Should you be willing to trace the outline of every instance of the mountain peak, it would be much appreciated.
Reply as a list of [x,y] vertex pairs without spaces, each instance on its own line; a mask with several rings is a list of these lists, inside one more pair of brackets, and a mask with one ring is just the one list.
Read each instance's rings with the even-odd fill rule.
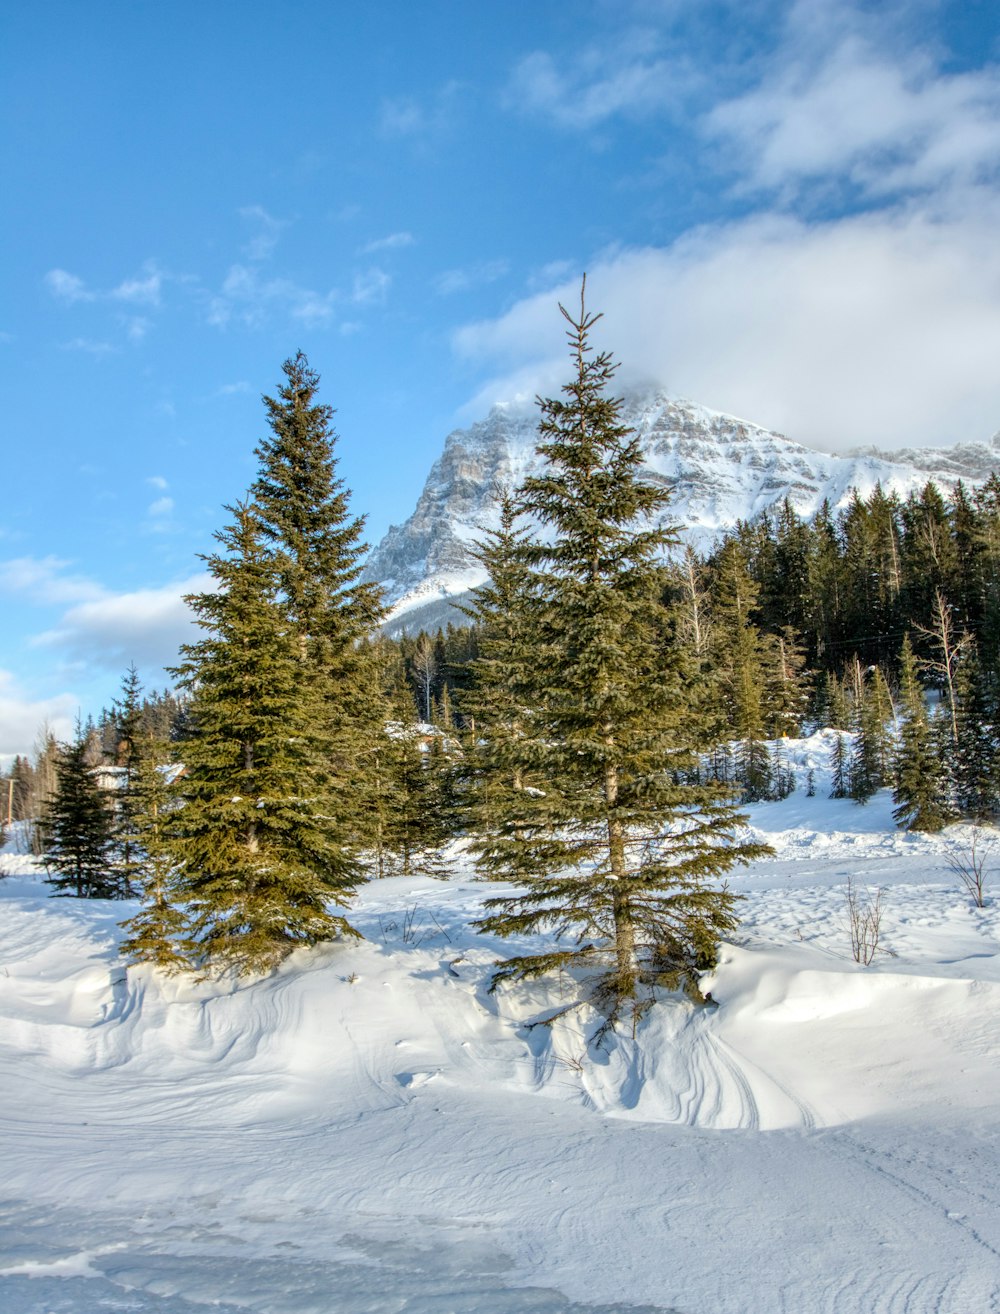
[[[979,482],[1000,465],[1000,433],[988,444],[964,444],[948,449],[910,449],[886,454],[869,448],[838,455],[818,452],[762,427],[646,385],[623,391],[623,422],[638,433],[647,476],[671,491],[665,519],[680,526],[683,539],[703,548],[739,520],[749,520],[788,498],[799,515],[812,516],[826,499],[835,507],[847,501],[854,489],[867,497],[877,483],[904,496],[931,478],[945,485]],[[539,412],[536,402],[519,398],[494,404],[483,419],[447,435],[441,457],[434,463],[411,517],[401,526],[392,526],[366,562],[365,578],[383,583],[391,610],[390,630],[430,628],[463,618],[455,606],[485,578],[471,551],[497,523],[496,491],[501,486],[516,487],[542,464],[536,450]]]

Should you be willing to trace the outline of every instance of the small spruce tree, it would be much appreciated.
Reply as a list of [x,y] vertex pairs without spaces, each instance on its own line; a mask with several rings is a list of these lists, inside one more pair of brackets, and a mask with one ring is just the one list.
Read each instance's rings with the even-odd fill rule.
[[179,903],[181,895],[177,857],[171,835],[171,825],[177,821],[177,793],[171,782],[177,768],[169,765],[168,745],[147,735],[138,750],[131,811],[132,829],[129,837],[136,864],[135,881],[140,889],[141,905],[139,912],[121,924],[127,934],[120,945],[120,952],[129,965],[149,964],[169,973],[191,968],[194,945],[188,940],[188,918]]
[[88,733],[78,720],[75,738],[70,744],[61,744],[55,762],[55,790],[46,807],[43,824],[46,845],[45,860],[51,873],[47,880],[60,895],[72,894],[80,898],[114,898],[120,896],[121,888],[113,868],[113,812],[109,797],[95,779],[89,760]]

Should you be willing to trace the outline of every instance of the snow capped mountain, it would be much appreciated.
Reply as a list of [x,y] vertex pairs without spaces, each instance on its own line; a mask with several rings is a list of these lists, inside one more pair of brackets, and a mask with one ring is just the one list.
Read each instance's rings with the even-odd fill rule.
[[[735,521],[749,519],[788,498],[801,516],[812,516],[826,498],[834,507],[847,501],[853,488],[866,497],[877,483],[904,496],[930,479],[949,486],[960,478],[976,483],[1000,465],[1000,434],[989,444],[966,444],[950,449],[909,450],[886,454],[870,448],[840,455],[818,452],[758,426],[653,390],[627,394],[622,418],[640,436],[647,476],[671,490],[667,519],[681,527],[684,539],[704,547]],[[484,420],[449,434],[411,516],[403,525],[392,527],[368,558],[364,577],[382,582],[392,609],[391,630],[429,628],[462,618],[455,606],[485,577],[471,549],[496,522],[496,492],[500,485],[515,487],[541,464],[536,454],[538,409],[532,401],[496,404]]]

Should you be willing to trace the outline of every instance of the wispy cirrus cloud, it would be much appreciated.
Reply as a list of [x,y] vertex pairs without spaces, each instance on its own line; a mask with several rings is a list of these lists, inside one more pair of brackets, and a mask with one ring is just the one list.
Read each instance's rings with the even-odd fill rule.
[[408,140],[422,144],[446,133],[455,126],[465,84],[457,80],[450,80],[430,94],[421,98],[406,94],[383,98],[379,108],[378,128],[382,137]]
[[438,275],[434,281],[434,289],[439,296],[448,296],[468,291],[494,282],[506,275],[509,270],[509,262],[501,259],[486,261],[482,261],[465,267],[448,270]]
[[408,231],[399,231],[367,242],[359,250],[359,254],[366,255],[387,251],[403,249],[414,245],[416,240],[412,233]]
[[152,307],[160,306],[164,276],[154,262],[147,261],[138,275],[126,278],[113,287],[102,289],[91,287],[80,277],[61,268],[55,268],[44,274],[43,283],[55,299],[69,305],[84,302],[107,300]]
[[512,69],[502,100],[507,109],[546,118],[566,129],[591,129],[615,117],[645,118],[676,109],[695,86],[702,85],[704,78],[688,58],[664,52],[662,39],[654,29],[627,30],[610,43],[589,45],[559,60],[547,51],[537,50],[522,57]]
[[322,323],[332,319],[339,294],[334,288],[324,293],[299,285],[294,281],[283,277],[263,278],[256,267],[237,264],[231,266],[218,293],[210,298],[208,304],[208,322],[215,327],[226,327],[234,322],[252,328],[261,325],[270,311],[275,309],[308,323]]
[[262,205],[255,204],[241,207],[239,214],[242,220],[253,229],[253,233],[243,247],[243,253],[247,259],[257,262],[268,259],[273,253],[280,239],[282,232],[292,224],[290,220],[280,219],[272,215]]
[[89,289],[80,277],[60,268],[56,268],[47,272],[43,281],[48,290],[56,299],[71,304],[82,301],[91,301],[96,299],[97,294]]
[[60,344],[63,350],[82,352],[96,357],[100,357],[115,354],[120,349],[106,340],[94,339],[82,336],[78,336]]
[[352,295],[352,302],[357,305],[376,304],[384,303],[392,282],[391,276],[383,269],[373,266],[367,270],[356,273],[353,280]]
[[154,307],[159,306],[163,281],[163,276],[153,263],[148,261],[141,276],[125,279],[109,292],[108,296],[117,301]]
[[845,16],[841,14],[832,30],[817,32],[815,15],[804,37],[794,24],[788,41],[756,86],[712,108],[703,125],[709,136],[730,148],[729,162],[749,187],[761,190],[795,190],[819,182],[849,185],[872,198],[997,183],[1000,170],[1000,68],[994,66],[958,73],[941,71],[928,51],[917,48],[894,49],[892,41],[851,30],[843,31]]

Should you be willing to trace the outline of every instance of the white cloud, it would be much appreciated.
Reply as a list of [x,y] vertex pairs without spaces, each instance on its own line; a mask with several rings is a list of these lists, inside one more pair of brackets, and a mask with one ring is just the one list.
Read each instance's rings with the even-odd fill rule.
[[63,350],[80,351],[98,357],[116,353],[119,349],[107,341],[91,339],[84,337],[76,337],[61,344]]
[[130,341],[138,342],[142,340],[146,335],[151,326],[151,322],[148,318],[140,316],[130,316],[125,319],[126,333]]
[[284,229],[289,226],[290,221],[278,219],[270,214],[258,204],[242,207],[239,211],[240,216],[257,230],[243,248],[243,252],[249,260],[261,261],[270,257],[274,250]]
[[658,38],[644,29],[625,32],[615,42],[587,47],[560,65],[547,51],[534,51],[518,61],[512,72],[503,98],[508,108],[549,118],[564,128],[588,129],[616,117],[643,118],[677,108],[692,88],[702,82],[702,76],[689,64],[661,53]]
[[383,136],[409,139],[420,144],[447,131],[455,121],[459,97],[463,89],[463,83],[451,79],[422,100],[406,95],[384,98],[379,108],[379,130]]
[[49,555],[43,558],[23,557],[10,559],[0,562],[0,592],[25,595],[30,601],[45,605],[75,603],[100,598],[104,592],[100,585],[83,577],[66,573],[71,562]]
[[[933,219],[914,211],[874,213],[812,226],[788,217],[762,216],[689,235],[670,248],[624,251],[593,261],[588,276],[588,305],[606,313],[594,340],[607,343],[624,363],[622,377],[662,382],[672,392],[777,429],[806,444],[835,449],[867,443],[892,447],[988,438],[1000,423],[1000,250],[996,239],[1000,205],[986,197],[976,213]],[[580,284],[576,279],[526,299],[496,320],[466,326],[453,339],[459,355],[500,371],[469,406],[479,412],[494,400],[558,388],[568,369],[556,301],[575,303]]]
[[850,183],[871,196],[976,184],[995,176],[1000,160],[1000,70],[994,67],[962,73],[942,73],[925,53],[918,51],[896,53],[860,34],[840,35],[817,50],[814,32],[806,49],[790,54],[787,48],[759,85],[737,98],[716,106],[706,118],[707,132],[733,146],[733,162],[754,188],[778,189],[832,177]]
[[[102,300],[112,300],[134,305],[160,306],[164,274],[150,261],[143,266],[143,272],[138,276],[125,279],[108,291],[89,288],[82,278],[61,269],[50,270],[44,277],[44,282],[53,296],[69,304]],[[144,320],[134,320],[135,323],[144,324]]]
[[53,296],[68,303],[94,300],[96,295],[88,289],[82,279],[64,270],[58,268],[49,271],[44,277],[44,282]]
[[425,112],[415,99],[408,97],[398,97],[384,99],[380,108],[380,129],[386,136],[411,136],[418,135],[425,131],[427,126],[427,117]]
[[434,280],[434,287],[438,295],[446,296],[467,291],[493,282],[502,277],[508,272],[509,266],[508,261],[499,259],[490,261],[483,261],[471,266],[445,271]]
[[163,278],[162,274],[153,265],[148,263],[142,276],[124,280],[108,294],[112,299],[133,304],[141,304],[155,307],[159,305]]
[[356,304],[382,304],[385,300],[392,280],[390,275],[378,267],[372,267],[366,271],[357,273],[354,278],[352,296],[352,301]]
[[55,628],[34,638],[37,646],[61,650],[66,656],[104,670],[121,671],[133,660],[139,668],[150,672],[175,663],[179,646],[195,637],[191,612],[184,601],[185,594],[205,591],[212,585],[211,576],[200,574],[162,587],[117,594],[107,593],[93,600],[82,602],[66,611]]
[[290,306],[291,317],[301,320],[309,325],[326,323],[333,317],[335,305],[340,295],[333,289],[324,294],[305,292]]
[[219,294],[211,299],[208,309],[208,322],[215,327],[225,327],[234,320],[250,327],[256,327],[263,323],[271,309],[278,309],[294,317],[311,323],[328,321],[333,315],[339,296],[335,289],[322,293],[303,287],[285,278],[263,279],[256,268],[233,264],[229,269]]
[[370,241],[360,248],[360,255],[371,254],[381,251],[400,249],[415,245],[415,237],[409,231],[400,231]]
[[28,755],[41,727],[47,724],[58,739],[64,740],[71,737],[79,701],[73,694],[65,693],[47,698],[37,699],[28,694],[9,671],[0,670],[0,762],[4,763],[18,754]]
[[158,490],[163,491],[167,490],[169,484],[165,477],[158,475],[146,477],[145,482],[150,486]]
[[154,518],[162,518],[171,514],[174,508],[174,502],[172,498],[168,496],[164,496],[154,501],[147,509],[147,516]]

